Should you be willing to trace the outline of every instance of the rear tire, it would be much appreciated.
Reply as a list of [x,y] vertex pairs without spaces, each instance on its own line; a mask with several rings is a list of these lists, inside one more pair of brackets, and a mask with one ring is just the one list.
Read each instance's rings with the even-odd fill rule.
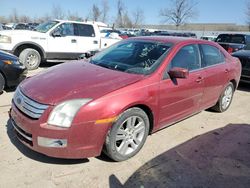
[[5,88],[5,80],[4,76],[0,73],[0,95],[2,93],[4,88]]
[[227,110],[231,104],[233,97],[233,96],[235,89],[233,83],[230,82],[223,91],[216,105],[211,108],[212,109],[218,112],[223,112]]
[[127,110],[122,113],[112,127],[108,133],[106,139],[105,148],[104,152],[114,161],[123,161],[128,159],[137,154],[145,143],[147,136],[149,132],[149,119],[146,113],[140,108],[135,107]]
[[41,56],[37,50],[31,48],[27,48],[25,49],[20,53],[19,58],[20,60],[28,70],[33,70],[38,68],[41,62]]

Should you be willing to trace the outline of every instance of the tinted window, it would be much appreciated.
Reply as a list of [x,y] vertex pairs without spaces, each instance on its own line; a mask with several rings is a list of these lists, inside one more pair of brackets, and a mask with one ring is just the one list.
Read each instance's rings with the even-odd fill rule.
[[64,23],[60,25],[56,28],[57,32],[58,30],[62,36],[74,36],[74,28],[72,23]]
[[187,69],[191,71],[192,70],[198,69],[201,68],[200,58],[198,46],[196,45],[189,45],[180,49],[172,60],[170,64],[169,70],[170,69],[175,67],[179,67]]
[[217,64],[222,63],[225,61],[225,57],[224,56],[219,49],[213,46],[209,45],[201,45],[202,50],[203,54],[203,60],[205,64],[204,66],[209,66]]
[[76,24],[76,29],[77,27],[76,32],[78,36],[92,37],[95,37],[95,34],[94,29],[92,25],[84,24]]
[[224,35],[219,35],[216,40],[216,42],[221,42],[230,43],[234,43],[245,44],[245,39],[244,35],[228,35],[222,34]]

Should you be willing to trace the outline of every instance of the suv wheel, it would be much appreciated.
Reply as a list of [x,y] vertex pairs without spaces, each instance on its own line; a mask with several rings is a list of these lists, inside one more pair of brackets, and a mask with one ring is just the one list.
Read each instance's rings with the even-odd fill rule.
[[30,48],[26,48],[28,49],[25,49],[20,53],[19,58],[20,60],[28,70],[33,70],[38,68],[40,64],[41,60],[41,56],[37,50]]

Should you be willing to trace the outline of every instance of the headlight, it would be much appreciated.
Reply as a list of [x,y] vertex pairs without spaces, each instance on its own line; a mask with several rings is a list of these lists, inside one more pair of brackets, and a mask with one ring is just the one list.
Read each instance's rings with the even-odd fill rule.
[[73,99],[75,100],[71,100],[63,102],[56,106],[50,114],[47,124],[53,125],[66,128],[70,127],[73,120],[76,114],[81,107],[93,99]]
[[11,37],[4,35],[0,35],[0,43],[11,43]]

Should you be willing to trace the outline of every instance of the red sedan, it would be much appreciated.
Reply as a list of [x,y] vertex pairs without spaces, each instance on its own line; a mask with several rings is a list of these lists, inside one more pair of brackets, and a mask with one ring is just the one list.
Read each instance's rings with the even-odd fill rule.
[[222,112],[228,109],[232,101],[234,92],[238,85],[241,71],[241,65],[238,59],[231,56],[221,47],[216,43],[202,40],[170,37],[138,37],[124,40],[97,54],[89,60],[85,60],[62,64],[51,68],[46,71],[24,81],[17,89],[14,96],[10,114],[10,118],[20,141],[31,149],[52,157],[65,158],[83,158],[97,156],[103,151],[111,158],[116,161],[126,160],[139,152],[149,134],[203,110],[211,107],[217,111]]

